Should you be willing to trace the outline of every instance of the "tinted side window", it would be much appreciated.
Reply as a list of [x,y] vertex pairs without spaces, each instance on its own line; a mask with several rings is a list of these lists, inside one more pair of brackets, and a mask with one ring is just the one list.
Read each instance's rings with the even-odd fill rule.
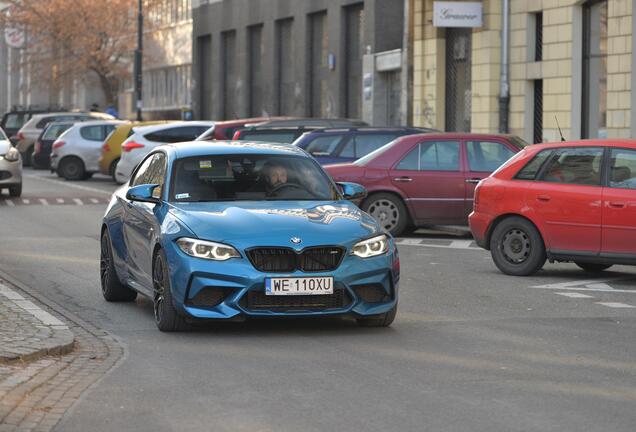
[[389,135],[358,135],[353,138],[355,145],[355,157],[359,158],[364,156],[374,151],[397,138],[397,135],[393,134]]
[[420,146],[419,144],[405,156],[396,167],[397,170],[419,170],[419,156]]
[[345,158],[355,158],[355,144],[353,139],[352,139],[347,142],[341,150],[339,156]]
[[612,149],[610,162],[610,177],[609,182],[611,188],[636,189],[636,151],[625,149]]
[[296,132],[282,132],[274,131],[276,132],[258,131],[248,131],[241,134],[241,140],[260,141],[280,143],[292,143],[296,138]]
[[22,127],[28,120],[26,114],[19,114],[9,114],[7,115],[5,123],[2,127],[9,129],[18,129]]
[[135,174],[133,178],[131,179],[130,186],[136,186],[144,184],[148,184],[148,171],[154,155],[146,158],[141,164]]
[[317,137],[306,146],[305,149],[307,152],[315,156],[331,156],[343,139],[343,135],[330,135],[326,136],[321,136]]
[[429,171],[459,171],[459,159],[460,149],[459,142],[453,141],[442,141],[440,142],[429,142],[421,143],[420,160],[420,170]]
[[603,152],[602,148],[587,148],[568,148],[557,150],[547,163],[547,166],[543,172],[541,180],[549,182],[573,184],[586,185],[600,185],[600,169]]
[[534,180],[543,165],[548,158],[552,153],[551,149],[547,150],[544,150],[540,152],[529,162],[521,169],[515,177],[516,179],[527,180]]
[[511,157],[515,153],[503,144],[498,142],[480,141],[470,141],[466,143],[470,171],[491,172],[495,170]]
[[43,129],[47,124],[53,121],[58,121],[56,117],[49,116],[43,118],[36,124],[35,128],[39,129]]

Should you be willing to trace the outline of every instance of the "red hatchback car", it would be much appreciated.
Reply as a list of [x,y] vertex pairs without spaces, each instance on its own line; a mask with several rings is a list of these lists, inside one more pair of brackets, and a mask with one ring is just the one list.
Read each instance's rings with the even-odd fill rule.
[[474,189],[477,183],[526,146],[525,142],[518,137],[501,135],[460,133],[428,133],[402,137],[352,163],[324,166],[325,170],[338,182],[342,181],[362,184],[368,191],[368,196],[361,204],[361,208],[379,221],[384,228],[396,237],[410,228],[424,225],[437,224],[447,225],[454,224],[466,225],[468,216],[472,209]]
[[523,276],[532,274],[541,269],[546,260],[563,262],[572,261],[585,270],[593,272],[602,271],[614,264],[636,265],[636,140],[591,140],[539,145],[528,147],[478,185],[475,194],[474,209],[469,218],[471,232],[480,246],[490,250],[496,266],[506,274]]

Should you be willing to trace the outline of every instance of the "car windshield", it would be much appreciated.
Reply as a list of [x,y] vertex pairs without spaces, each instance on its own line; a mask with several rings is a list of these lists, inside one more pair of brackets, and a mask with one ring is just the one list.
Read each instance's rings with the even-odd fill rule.
[[18,129],[22,127],[27,121],[29,116],[25,113],[13,113],[6,116],[4,127],[10,129]]
[[517,136],[509,136],[508,139],[512,144],[521,150],[522,149],[529,145],[526,141]]
[[170,200],[176,202],[225,201],[295,200],[338,200],[339,195],[332,183],[316,162],[306,157],[292,156],[235,154],[237,155],[211,155],[178,159],[174,164]]

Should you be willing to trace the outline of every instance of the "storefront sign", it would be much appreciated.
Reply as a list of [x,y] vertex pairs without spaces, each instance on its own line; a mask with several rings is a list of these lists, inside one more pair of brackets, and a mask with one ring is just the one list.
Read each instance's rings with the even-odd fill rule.
[[483,23],[483,7],[481,2],[450,2],[434,1],[433,23],[434,27],[482,27]]

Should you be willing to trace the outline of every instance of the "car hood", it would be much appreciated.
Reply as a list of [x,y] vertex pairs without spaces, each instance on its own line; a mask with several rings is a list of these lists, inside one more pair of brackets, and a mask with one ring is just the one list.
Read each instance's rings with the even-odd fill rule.
[[[311,245],[338,244],[346,244],[381,233],[381,229],[375,220],[349,201],[265,201],[263,202],[240,202],[175,203],[171,205],[170,212],[185,224],[198,238],[228,243],[242,249],[254,246],[285,246],[300,249]],[[291,237],[301,238],[301,243],[296,245],[291,243]]]

